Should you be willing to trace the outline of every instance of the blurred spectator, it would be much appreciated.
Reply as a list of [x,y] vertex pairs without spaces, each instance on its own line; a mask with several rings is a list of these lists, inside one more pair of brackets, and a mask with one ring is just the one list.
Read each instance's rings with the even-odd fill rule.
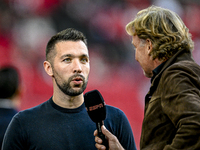
[[20,96],[20,92],[19,88],[20,80],[19,75],[17,69],[11,66],[6,66],[8,67],[2,67],[0,70],[0,147],[1,147],[4,135],[8,125],[12,118],[18,111]]
[[26,19],[19,21],[16,24],[13,29],[13,37],[16,45],[19,49],[21,52],[22,58],[28,60],[27,63],[31,63],[33,65],[37,65],[38,61],[40,64],[40,59],[44,60],[45,55],[44,51],[42,54],[40,50],[45,49],[45,42],[46,44],[50,36],[52,36],[55,32],[55,31],[52,26],[53,26],[51,22],[48,18],[44,17],[34,16],[35,17],[30,17]]

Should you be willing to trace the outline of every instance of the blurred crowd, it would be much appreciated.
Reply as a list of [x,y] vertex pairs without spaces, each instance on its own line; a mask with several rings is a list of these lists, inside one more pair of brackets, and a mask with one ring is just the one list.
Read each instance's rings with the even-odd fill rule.
[[[22,77],[22,89],[23,89],[20,108],[22,110],[36,105],[50,98],[52,91],[51,80],[44,71],[43,66],[43,62],[45,59],[45,46],[50,37],[57,32],[69,27],[75,28],[83,32],[87,36],[91,63],[91,73],[87,90],[98,89],[102,93],[106,103],[119,107],[126,113],[129,119],[136,137],[139,136],[140,130],[136,131],[141,124],[143,112],[143,105],[144,97],[148,89],[149,81],[144,75],[139,65],[134,59],[134,48],[131,44],[131,37],[126,34],[125,29],[125,25],[134,18],[138,11],[151,5],[161,6],[172,10],[179,14],[192,34],[195,43],[194,58],[200,65],[200,31],[199,27],[200,23],[200,1],[196,0],[106,0],[0,0],[0,67],[6,64],[12,64],[18,68]],[[135,142],[138,143],[138,138]]]

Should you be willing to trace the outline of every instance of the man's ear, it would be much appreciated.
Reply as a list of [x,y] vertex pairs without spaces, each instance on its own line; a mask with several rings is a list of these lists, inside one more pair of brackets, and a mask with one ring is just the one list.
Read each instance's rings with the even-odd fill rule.
[[152,43],[150,39],[146,39],[147,45],[148,54],[150,54],[150,52],[151,52],[153,48]]
[[49,76],[53,77],[53,73],[51,64],[49,63],[51,62],[45,61],[44,61],[43,65],[46,72]]

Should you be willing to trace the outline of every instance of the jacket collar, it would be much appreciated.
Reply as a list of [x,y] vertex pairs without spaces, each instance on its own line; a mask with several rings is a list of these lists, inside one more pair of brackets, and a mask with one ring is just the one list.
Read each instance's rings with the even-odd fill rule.
[[[194,61],[193,56],[192,58],[192,53],[189,51],[185,51],[187,50],[184,49],[180,50],[173,56],[165,62],[163,66],[160,66],[163,68],[159,70],[161,71],[156,75],[155,76],[152,80],[151,86],[149,91],[145,97],[145,105],[148,105],[147,104],[151,98],[151,97],[156,89],[160,80],[162,74],[166,69],[167,68],[173,64],[177,62],[185,60],[189,60]],[[148,106],[146,106],[144,106],[146,107]]]
[[153,85],[157,86],[158,83],[162,74],[166,68],[167,68],[173,64],[180,61],[186,60],[190,60],[194,61],[192,55],[190,51],[188,52],[184,49],[181,50],[176,53],[176,54],[166,61],[159,73],[158,73],[152,81],[152,87]]

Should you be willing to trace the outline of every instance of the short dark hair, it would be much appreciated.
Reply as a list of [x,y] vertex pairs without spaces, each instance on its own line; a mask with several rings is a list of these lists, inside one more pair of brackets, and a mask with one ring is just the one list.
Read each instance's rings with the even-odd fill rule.
[[51,38],[48,42],[46,48],[46,60],[49,61],[56,55],[56,51],[53,51],[55,47],[56,43],[60,42],[61,41],[79,41],[79,40],[83,41],[86,45],[87,47],[87,40],[83,33],[75,29],[71,28],[68,28],[58,33],[52,37]]
[[3,99],[12,97],[16,92],[19,87],[20,80],[19,76],[19,72],[18,71],[15,67],[11,66],[5,66],[0,69],[0,98],[2,98]]

